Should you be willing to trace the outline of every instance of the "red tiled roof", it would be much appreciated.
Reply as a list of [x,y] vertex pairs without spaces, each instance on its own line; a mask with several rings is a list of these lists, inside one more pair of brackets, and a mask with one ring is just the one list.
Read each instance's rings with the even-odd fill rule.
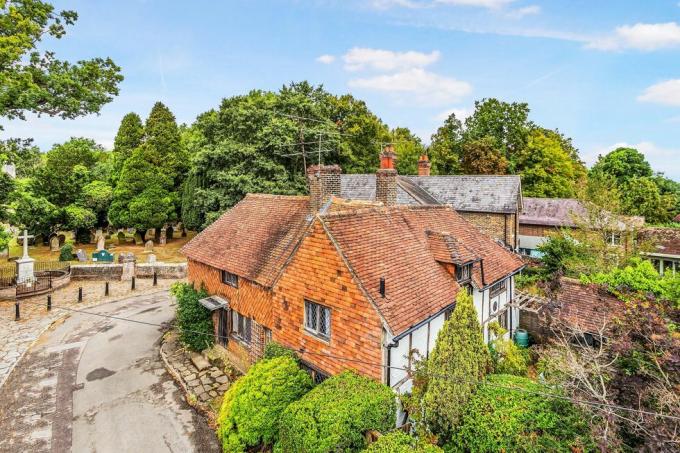
[[[371,298],[395,336],[405,331],[419,322],[430,317],[454,302],[459,286],[454,279],[436,259],[431,247],[427,231],[444,233],[484,260],[484,282],[478,277],[475,282],[478,286],[490,284],[520,269],[523,265],[520,258],[480,232],[451,208],[447,206],[395,206],[391,207],[374,207],[342,212],[332,212],[320,215],[323,224],[359,281]],[[381,297],[379,290],[381,276],[385,278],[386,296]]]
[[309,196],[295,196],[248,194],[246,197],[183,247],[181,251],[189,258],[238,275],[266,287],[271,287],[286,261],[305,232],[311,221],[309,214]]
[[557,307],[557,318],[570,327],[585,333],[597,333],[604,329],[605,332],[611,328],[611,323],[617,316],[622,315],[625,308],[624,303],[607,292],[604,288],[597,285],[585,285],[576,280],[563,277],[560,281],[560,287],[556,295]]
[[436,261],[460,265],[472,262],[481,258],[473,252],[473,251],[454,236],[449,233],[428,231],[426,233],[431,251]]
[[640,232],[640,239],[644,241],[650,241],[653,248],[650,254],[673,255],[680,256],[680,229],[676,228],[646,228]]

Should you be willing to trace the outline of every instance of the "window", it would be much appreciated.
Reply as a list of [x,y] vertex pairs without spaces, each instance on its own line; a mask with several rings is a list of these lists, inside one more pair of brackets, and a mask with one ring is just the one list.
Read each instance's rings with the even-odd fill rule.
[[238,288],[238,276],[235,274],[222,270],[221,273],[221,279],[222,283],[229,285],[233,287]]
[[622,244],[621,243],[621,234],[619,233],[608,233],[607,238],[607,243],[614,246]]
[[490,297],[494,297],[506,291],[506,280],[501,280],[503,281],[498,282],[491,286],[490,291]]
[[468,264],[467,264],[460,266],[456,266],[456,278],[459,282],[468,280],[471,278],[472,270],[472,263]]
[[498,310],[500,305],[498,299],[492,299],[489,304],[490,312],[490,314],[495,314]]
[[328,308],[316,303],[306,300],[305,301],[305,318],[304,323],[306,330],[307,330],[315,335],[326,339],[330,339],[331,314],[331,310]]
[[236,311],[232,310],[232,332],[237,338],[246,343],[251,343],[251,319],[242,315]]

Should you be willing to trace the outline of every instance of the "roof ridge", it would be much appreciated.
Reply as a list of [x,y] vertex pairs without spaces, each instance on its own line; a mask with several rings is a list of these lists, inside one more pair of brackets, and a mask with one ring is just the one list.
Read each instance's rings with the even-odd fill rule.
[[247,193],[244,198],[244,199],[248,197],[255,198],[269,198],[273,199],[280,198],[290,199],[305,200],[310,197],[307,195],[291,195],[279,194],[257,193]]

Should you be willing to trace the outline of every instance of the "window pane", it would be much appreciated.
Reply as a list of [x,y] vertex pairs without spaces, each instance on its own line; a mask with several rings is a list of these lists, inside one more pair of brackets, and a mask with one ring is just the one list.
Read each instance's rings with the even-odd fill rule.
[[328,331],[327,330],[327,309],[323,308],[324,307],[319,307],[319,328],[318,330],[320,334],[327,335]]
[[231,331],[234,332],[238,332],[238,316],[237,312],[232,310],[232,320]]
[[322,309],[325,313],[325,332],[324,332],[326,336],[330,336],[330,326],[331,316],[330,309],[326,308]]
[[249,318],[245,318],[244,326],[245,330],[244,334],[244,338],[249,344],[251,341],[251,319]]

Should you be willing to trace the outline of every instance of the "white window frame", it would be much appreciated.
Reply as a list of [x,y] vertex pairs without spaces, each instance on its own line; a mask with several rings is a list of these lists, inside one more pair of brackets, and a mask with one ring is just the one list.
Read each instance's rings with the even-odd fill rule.
[[226,284],[235,288],[238,288],[238,277],[236,274],[229,272],[225,270],[221,270],[221,274],[220,276],[222,284]]
[[507,279],[504,279],[492,285],[490,289],[490,297],[492,298],[504,293],[507,289]]
[[241,314],[234,310],[232,310],[232,320],[231,333],[239,340],[246,344],[250,344],[252,340],[252,319]]
[[[330,308],[313,301],[306,299],[304,301],[304,327],[307,332],[326,341],[329,341],[331,337],[331,318],[332,314]],[[312,310],[316,312],[315,321],[309,314]],[[322,325],[322,312],[325,321]]]
[[469,263],[461,266],[456,266],[456,278],[458,282],[463,282],[471,280],[472,276],[473,268],[473,263]]

